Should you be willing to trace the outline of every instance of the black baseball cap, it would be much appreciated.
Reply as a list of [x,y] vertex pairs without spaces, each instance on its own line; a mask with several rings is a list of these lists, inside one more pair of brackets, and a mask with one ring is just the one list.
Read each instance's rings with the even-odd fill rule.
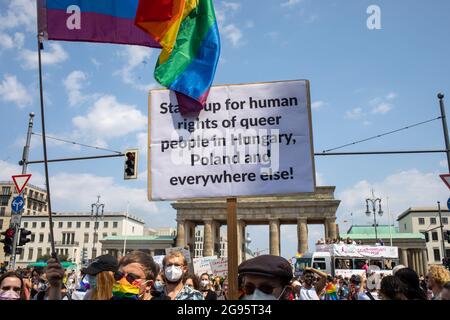
[[290,281],[293,277],[293,273],[292,268],[289,262],[285,259],[279,256],[269,255],[261,255],[243,262],[239,265],[238,270],[239,275],[251,274],[264,276],[269,277],[274,277],[282,279],[286,281]]
[[90,264],[87,268],[80,269],[83,274],[94,275],[104,271],[110,271],[114,272],[118,270],[118,262],[116,258],[110,255],[101,255],[103,256],[96,257]]

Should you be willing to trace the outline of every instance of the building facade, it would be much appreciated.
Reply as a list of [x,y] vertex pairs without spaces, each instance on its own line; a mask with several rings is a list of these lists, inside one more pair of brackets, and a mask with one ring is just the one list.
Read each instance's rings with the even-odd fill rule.
[[[195,238],[193,254],[193,258],[199,258],[204,256],[203,254],[204,236],[203,229],[198,228],[195,232]],[[220,235],[220,239],[219,246],[218,250],[214,251],[218,253],[218,258],[227,257],[227,249],[228,251],[227,243],[227,239],[225,235],[221,234]]]
[[[336,211],[341,201],[334,198],[335,187],[317,187],[315,193],[308,193],[282,196],[250,197],[239,198],[237,202],[238,244],[238,263],[246,259],[245,232],[246,225],[269,225],[270,255],[281,255],[280,226],[284,224],[297,224],[298,244],[298,252],[304,253],[308,251],[308,224],[321,224],[325,226],[325,238],[336,238],[339,234],[339,229],[336,223]],[[216,199],[205,199],[183,200],[172,203],[172,207],[177,210],[177,241],[176,246],[182,247],[189,246],[192,254],[194,253],[195,234],[196,226],[204,225],[203,250],[203,256],[219,255],[220,247],[220,225],[226,225],[227,217],[227,206],[226,199]]]
[[[47,194],[45,190],[27,183],[27,187],[23,190],[23,195],[25,203],[24,208],[23,215],[48,215],[47,204]],[[12,181],[0,181],[0,232],[4,231],[8,228],[10,223],[12,210],[11,209],[11,202],[18,194],[14,184]],[[3,248],[0,247],[0,261],[4,261],[5,259]]]
[[[426,251],[428,264],[441,264],[445,253],[447,257],[450,257],[450,244],[444,240],[445,252],[443,251],[442,242],[442,235],[439,218],[439,212],[437,207],[416,207],[414,208],[409,208],[399,215],[397,219],[399,226],[400,232],[408,232],[421,233],[424,235],[426,243]],[[444,234],[449,228],[450,211],[446,209],[441,209],[442,222],[444,231]]]
[[[139,236],[144,234],[144,221],[139,218],[119,212],[117,213],[104,213],[103,217],[95,221],[90,213],[53,213],[52,217],[55,242],[55,249],[59,255],[67,255],[71,261],[80,265],[83,258],[87,259],[91,259],[106,252],[102,248],[101,240],[113,236]],[[20,267],[24,267],[30,263],[36,262],[39,257],[50,254],[51,250],[49,221],[48,216],[36,215],[23,215],[21,223],[21,227],[31,231],[31,242],[27,243],[22,249],[21,254],[16,257],[16,265]],[[95,227],[98,229],[95,233]]]
[[100,241],[102,245],[102,249],[105,254],[109,254],[115,257],[120,258],[124,253],[126,254],[132,251],[136,250],[144,252],[152,256],[156,256],[165,255],[165,249],[174,247],[176,235],[156,235],[125,236],[109,236]]

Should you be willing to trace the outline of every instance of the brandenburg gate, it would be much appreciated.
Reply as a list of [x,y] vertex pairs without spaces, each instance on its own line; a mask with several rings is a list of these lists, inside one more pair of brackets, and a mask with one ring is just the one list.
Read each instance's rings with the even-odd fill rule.
[[[316,187],[315,193],[262,197],[246,197],[238,198],[237,205],[238,237],[238,259],[240,263],[245,255],[245,228],[249,225],[269,225],[270,249],[270,255],[280,255],[280,226],[284,224],[297,224],[298,252],[304,253],[308,251],[308,224],[324,224],[326,238],[337,238],[339,234],[338,227],[336,223],[336,212],[340,202],[334,198],[335,186],[328,186],[324,187]],[[183,200],[172,203],[172,207],[177,210],[177,245],[182,247],[189,246],[193,250],[195,239],[195,226],[204,224],[204,235],[203,256],[219,255],[220,227],[227,224],[227,206],[225,197],[215,199],[205,199]]]

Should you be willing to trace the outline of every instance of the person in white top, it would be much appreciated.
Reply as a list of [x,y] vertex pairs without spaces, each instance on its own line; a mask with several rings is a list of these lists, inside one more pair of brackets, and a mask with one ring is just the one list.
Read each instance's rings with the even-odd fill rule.
[[[299,293],[297,300],[319,300],[319,295],[325,287],[326,285],[327,274],[319,270],[309,267],[305,267],[302,277],[303,279],[303,286],[300,288]],[[315,280],[315,274],[320,278],[316,281]]]

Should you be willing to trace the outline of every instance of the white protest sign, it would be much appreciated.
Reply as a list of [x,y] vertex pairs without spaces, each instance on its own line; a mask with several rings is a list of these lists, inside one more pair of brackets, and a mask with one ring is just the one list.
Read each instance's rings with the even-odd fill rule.
[[182,247],[170,247],[165,249],[166,255],[171,252],[176,251],[182,252],[188,264],[192,262],[191,261],[190,251]]
[[179,112],[175,94],[167,90],[151,90],[149,101],[149,143],[148,196],[150,200],[170,200],[192,198],[264,195],[309,192],[314,192],[315,182],[309,89],[309,82],[304,80],[221,86],[212,87],[204,110],[196,117],[184,117]]
[[228,273],[228,259],[226,258],[219,258],[210,262],[212,274],[215,276],[224,277],[226,277]]
[[161,270],[163,267],[163,260],[165,256],[163,255],[156,255],[158,256],[153,256],[153,258],[154,262],[158,264]]
[[210,265],[210,261],[216,260],[218,256],[207,256],[209,257],[194,258],[193,260],[193,264],[194,272],[196,275],[200,275],[204,273],[212,274],[211,266]]

